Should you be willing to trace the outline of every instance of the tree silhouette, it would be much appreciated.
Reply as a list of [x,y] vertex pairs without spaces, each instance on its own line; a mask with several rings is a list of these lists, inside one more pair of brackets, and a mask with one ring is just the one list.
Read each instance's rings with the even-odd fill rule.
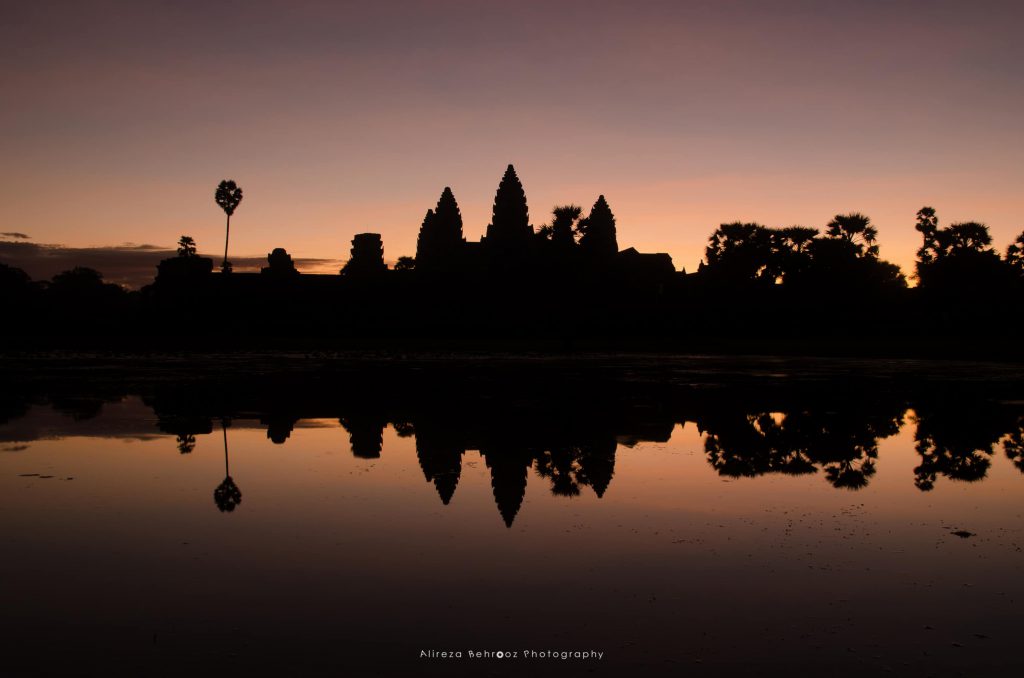
[[922,234],[923,242],[922,246],[917,252],[918,263],[917,272],[919,277],[921,267],[933,263],[938,256],[939,247],[937,237],[939,221],[934,208],[926,206],[917,211],[915,229]]
[[534,235],[539,240],[545,242],[551,241],[553,234],[553,227],[549,224],[543,224],[537,228]]
[[177,253],[179,257],[183,257],[185,258],[198,256],[197,255],[196,245],[194,239],[190,236],[182,235],[179,240],[178,243]]
[[78,266],[53,276],[49,289],[67,288],[75,290],[97,288],[103,285],[102,274],[97,270],[87,267]]
[[819,230],[813,228],[798,226],[774,229],[755,223],[734,222],[721,225],[711,236],[705,252],[706,265],[703,269],[716,278],[734,283],[745,281],[757,280],[769,285],[779,282],[785,283],[806,273],[811,267],[813,250],[818,241]]
[[575,244],[575,227],[582,214],[582,207],[572,204],[555,207],[552,212],[553,217],[551,225],[551,241],[560,247],[567,247]]
[[600,195],[587,218],[580,221],[577,227],[581,234],[579,243],[582,251],[598,256],[612,256],[618,252],[616,233],[615,218],[604,196]]
[[770,230],[760,224],[735,222],[721,225],[711,236],[705,251],[708,272],[720,278],[734,282],[764,279],[774,282],[775,278],[765,275],[773,259],[773,241]]
[[409,256],[402,256],[397,259],[394,268],[395,271],[410,271],[415,270],[416,264],[416,259]]
[[939,262],[947,258],[971,253],[980,254],[989,252],[992,239],[987,226],[978,222],[963,222],[955,223],[944,229],[939,227],[939,222],[934,208],[924,207],[918,211],[915,229],[922,233],[923,244],[917,253],[919,269]]
[[940,304],[944,308],[957,308],[958,315],[969,308],[971,314],[986,306],[982,301],[986,298],[995,298],[1012,278],[1012,254],[1008,249],[1006,261],[1002,260],[991,246],[992,239],[987,226],[978,222],[960,222],[941,229],[934,208],[924,207],[917,214],[916,229],[922,233],[922,247],[918,250],[915,268],[920,287],[931,298],[931,302]]
[[1024,274],[1024,232],[1022,232],[1015,240],[1012,244],[1008,246],[1005,257],[1005,261],[1015,270],[1019,273]]
[[126,293],[122,287],[116,284],[104,282],[100,271],[87,267],[76,267],[69,270],[56,274],[46,289],[46,297],[61,308],[61,312],[67,316],[92,316],[104,310],[113,311],[118,308],[117,304],[123,301]]
[[819,233],[818,229],[799,226],[791,226],[772,231],[773,252],[766,272],[767,276],[773,280],[780,279],[785,283],[805,273],[810,267],[812,263],[811,248]]
[[871,225],[868,217],[860,213],[851,213],[844,215],[836,215],[828,224],[826,230],[827,237],[843,241],[854,247],[858,256],[870,256],[874,257],[878,255],[879,249],[876,243],[877,229]]
[[8,313],[18,310],[28,310],[31,298],[38,289],[33,283],[29,275],[21,269],[0,263],[0,306],[6,309]]
[[215,201],[224,211],[227,217],[225,247],[224,259],[222,265],[222,271],[226,273],[231,271],[231,265],[228,259],[228,246],[230,230],[230,218],[241,201],[243,196],[241,188],[232,180],[222,180],[218,186],[215,193]]
[[987,227],[983,224],[976,222],[960,222],[952,225],[947,229],[945,247],[948,254],[953,254],[965,252],[981,252],[985,250],[991,245],[992,239]]

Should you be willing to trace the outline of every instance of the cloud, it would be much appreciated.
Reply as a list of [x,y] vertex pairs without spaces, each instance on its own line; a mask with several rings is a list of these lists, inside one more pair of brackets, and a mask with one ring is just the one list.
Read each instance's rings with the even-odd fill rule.
[[5,237],[17,239],[30,239],[30,236],[24,233],[18,232],[0,232],[0,236]]
[[[6,241],[0,241],[0,262],[23,269],[35,280],[45,280],[60,272],[79,266],[93,268],[103,274],[104,280],[132,288],[139,288],[152,282],[156,274],[156,268],[161,259],[176,256],[176,250],[149,244],[126,243],[114,246],[78,248],[55,244],[42,244]],[[337,273],[343,264],[343,260],[307,258],[295,258],[294,263],[300,271],[310,273]],[[231,260],[236,272],[257,271],[267,263],[266,256],[232,256]],[[214,262],[219,262],[219,257],[213,256]]]

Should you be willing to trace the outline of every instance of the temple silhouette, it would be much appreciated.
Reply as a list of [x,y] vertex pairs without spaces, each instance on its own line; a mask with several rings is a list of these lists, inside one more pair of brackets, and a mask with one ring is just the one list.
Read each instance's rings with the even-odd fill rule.
[[741,376],[726,380],[720,373],[689,370],[682,379],[668,379],[657,366],[610,363],[590,370],[516,362],[483,366],[473,361],[438,365],[428,361],[407,366],[392,363],[363,367],[346,363],[299,372],[189,373],[145,379],[103,381],[84,374],[40,380],[30,373],[0,400],[0,425],[29,416],[32,405],[47,403],[76,430],[102,421],[104,407],[133,393],[153,412],[152,427],[166,434],[177,453],[191,455],[200,439],[210,440],[218,454],[223,443],[224,475],[210,479],[217,510],[228,513],[244,509],[245,455],[228,456],[234,422],[256,422],[274,446],[293,445],[294,429],[304,418],[339,422],[339,446],[364,464],[388,455],[386,429],[411,440],[426,489],[443,507],[458,501],[466,461],[480,459],[490,485],[496,517],[510,529],[522,513],[527,492],[546,492],[568,499],[585,496],[601,500],[615,491],[617,453],[641,443],[667,443],[679,427],[695,427],[701,435],[707,470],[727,478],[754,478],[767,475],[806,475],[845,493],[868,487],[876,477],[880,442],[911,426],[918,462],[906,480],[923,493],[949,482],[978,482],[986,477],[997,453],[1024,472],[1024,413],[1018,380],[1002,382],[951,375],[944,378],[849,376],[840,390],[815,375],[800,379]]
[[[0,263],[0,296],[10,328],[0,343],[13,346],[76,346],[89,345],[259,348],[277,346],[523,349],[563,352],[633,348],[701,353],[873,354],[1021,359],[1015,338],[1024,328],[1024,233],[1000,256],[984,223],[962,222],[941,226],[935,208],[921,207],[913,226],[922,238],[910,287],[906,273],[881,257],[876,228],[864,213],[838,214],[821,229],[802,226],[775,228],[752,222],[723,223],[712,233],[697,271],[677,271],[669,254],[622,248],[616,218],[607,197],[599,195],[589,209],[570,204],[554,206],[547,224],[532,224],[525,190],[512,164],[507,166],[495,193],[491,217],[479,241],[468,240],[455,192],[446,186],[419,226],[415,256],[401,256],[389,267],[381,234],[363,231],[352,236],[347,261],[337,274],[301,273],[284,247],[273,248],[260,272],[237,272],[226,255],[218,268],[212,258],[199,255],[192,237],[181,237],[177,255],[159,262],[153,283],[133,292],[103,281],[99,271],[80,267],[55,275],[51,281],[32,281],[22,270]],[[216,193],[229,221],[241,198],[241,187],[224,181]]]
[[[642,254],[632,248],[619,252],[615,218],[604,195],[598,197],[588,215],[565,219],[564,208],[556,208],[552,225],[537,229],[531,224],[525,191],[513,166],[509,164],[496,191],[491,219],[479,243],[466,240],[461,213],[452,189],[445,186],[435,206],[427,210],[419,230],[415,258],[401,257],[393,269],[386,265],[381,234],[357,233],[352,239],[348,261],[337,275],[298,274],[288,252],[278,247],[268,255],[268,265],[258,273],[214,272],[213,260],[191,254],[162,261],[153,285],[142,291],[147,305],[154,310],[185,306],[196,314],[241,316],[258,308],[275,320],[256,331],[271,333],[298,330],[314,319],[312,308],[319,308],[315,328],[338,328],[348,332],[403,330],[435,336],[454,333],[543,326],[568,335],[583,327],[605,325],[612,316],[625,317],[661,300],[679,277],[668,254]],[[562,289],[549,297],[538,296],[527,288]],[[323,318],[328,310],[337,310],[338,316]]]

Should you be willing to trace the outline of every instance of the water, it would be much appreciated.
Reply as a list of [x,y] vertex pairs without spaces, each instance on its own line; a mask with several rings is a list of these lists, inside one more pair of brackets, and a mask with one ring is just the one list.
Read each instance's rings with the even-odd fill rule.
[[1024,410],[1013,380],[904,377],[804,379],[790,371],[740,378],[647,378],[666,371],[651,366],[580,377],[580,373],[481,377],[477,368],[445,381],[435,370],[381,383],[373,369],[342,381],[302,379],[261,389],[244,379],[66,379],[21,383],[0,424],[4,604],[0,615],[17,675],[102,671],[126,675],[246,673],[290,675],[766,675],[1006,675],[1024,668],[1017,649],[1022,594],[1024,482],[1020,449]]

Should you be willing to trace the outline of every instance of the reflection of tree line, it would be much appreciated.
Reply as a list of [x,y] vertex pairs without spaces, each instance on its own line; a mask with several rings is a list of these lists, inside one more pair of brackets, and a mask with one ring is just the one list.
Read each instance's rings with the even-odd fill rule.
[[[699,422],[706,434],[705,448],[710,464],[722,475],[737,477],[779,473],[796,475],[821,471],[830,484],[837,488],[858,489],[866,486],[875,472],[879,441],[897,434],[904,422],[908,407],[894,403],[885,409],[841,412],[837,411],[734,414]],[[938,478],[970,482],[983,479],[987,474],[995,448],[1002,441],[1003,452],[1024,473],[1024,416],[1010,408],[992,403],[956,402],[937,397],[912,403],[916,451],[920,456],[920,463],[914,470],[914,485],[922,491],[932,491]]]
[[[924,492],[932,489],[939,478],[972,482],[985,478],[996,446],[1001,443],[1007,457],[1024,473],[1024,413],[999,403],[953,401],[940,396],[915,401],[887,400],[836,404],[809,408],[794,406],[782,411],[709,403],[679,418],[663,410],[660,421],[647,418],[633,429],[602,426],[601,421],[577,421],[563,428],[551,422],[463,421],[447,416],[414,416],[397,420],[371,410],[355,411],[339,418],[355,458],[374,459],[382,455],[386,427],[392,425],[400,437],[414,437],[417,456],[426,481],[432,483],[443,504],[450,504],[458,486],[466,451],[478,450],[490,474],[496,505],[506,525],[511,526],[524,499],[529,471],[544,479],[555,496],[576,497],[587,487],[599,498],[606,493],[614,474],[617,445],[646,441],[666,442],[676,423],[695,422],[704,439],[704,450],[709,464],[723,477],[754,477],[769,474],[801,475],[819,473],[835,488],[857,490],[867,486],[875,474],[879,442],[894,435],[908,422],[915,425],[915,449],[921,461],[914,471],[914,485]],[[261,417],[269,439],[280,445],[287,440],[300,417],[291,415]],[[195,433],[209,433],[213,428],[204,420],[199,427],[176,431],[181,452],[191,451]],[[161,418],[161,427],[165,430],[182,420]]]
[[886,409],[872,410],[797,410],[785,414],[730,412],[716,412],[697,423],[706,432],[705,447],[709,462],[722,475],[736,477],[779,473],[792,475],[807,474],[822,471],[829,483],[838,488],[859,489],[867,485],[874,473],[879,441],[897,433],[902,425],[905,407],[895,404]]
[[[191,453],[199,436],[212,434],[218,426],[224,428],[225,482],[215,495],[217,506],[228,512],[240,503],[241,493],[228,470],[228,426],[233,419],[258,419],[274,444],[285,444],[301,419],[334,419],[344,428],[354,457],[371,460],[382,456],[387,426],[403,437],[413,438],[419,465],[443,504],[450,504],[457,492],[467,451],[478,451],[489,474],[495,501],[503,520],[510,526],[521,506],[530,472],[544,481],[554,495],[570,498],[589,492],[603,498],[613,479],[617,446],[646,441],[667,442],[675,425],[692,422],[703,435],[707,462],[723,477],[753,477],[768,474],[819,474],[833,487],[857,491],[870,483],[875,474],[879,444],[907,425],[913,426],[918,459],[913,483],[924,492],[943,480],[976,481],[985,477],[998,448],[1024,473],[1024,409],[1014,383],[979,382],[965,383],[835,379],[816,381],[754,383],[749,376],[730,384],[680,385],[675,381],[660,382],[641,371],[624,380],[619,374],[543,372],[492,369],[484,377],[475,363],[464,369],[446,364],[446,380],[374,371],[324,377],[291,377],[268,385],[264,376],[245,383],[177,384],[152,388],[142,400],[156,412],[159,430],[175,435],[180,453]],[[124,397],[112,392],[100,397],[82,397],[69,387],[65,392],[6,397],[0,400],[0,421],[11,422],[29,413],[28,402],[47,402],[75,422],[99,418],[106,404]]]

